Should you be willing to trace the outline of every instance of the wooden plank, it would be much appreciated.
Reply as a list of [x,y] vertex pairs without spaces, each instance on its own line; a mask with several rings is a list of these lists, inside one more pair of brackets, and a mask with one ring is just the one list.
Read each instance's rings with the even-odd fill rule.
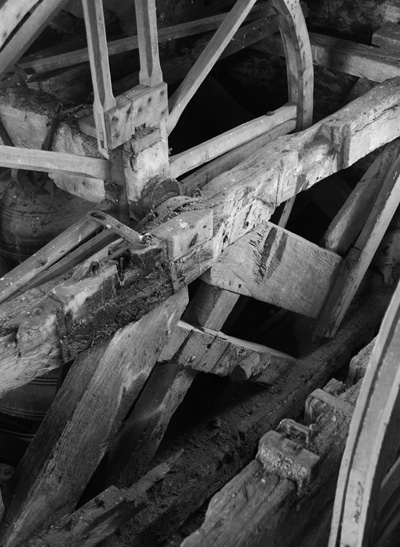
[[14,30],[16,26],[20,23],[29,12],[37,4],[39,0],[5,0],[0,7],[0,48],[3,46],[7,39]]
[[350,195],[348,199],[333,219],[324,235],[321,243],[325,248],[342,255],[347,253],[364,226],[379,191],[381,182],[392,160],[394,154],[396,154],[400,144],[396,141],[385,146],[382,151],[369,167]]
[[121,422],[142,388],[169,334],[175,326],[187,303],[187,291],[184,290],[166,301],[159,307],[136,323],[132,323],[117,332],[108,343],[100,344],[77,360],[60,389],[52,406],[19,466],[14,479],[16,486],[0,535],[2,543],[5,547],[17,546],[56,513],[58,517],[73,508],[119,427]]
[[327,337],[334,336],[364,276],[397,208],[400,203],[400,154],[391,164],[382,183],[379,193],[365,225],[356,242],[344,260],[333,283],[327,299],[322,310],[313,337],[320,336]]
[[338,268],[341,263],[341,258],[332,252],[326,251],[302,238],[270,223],[264,223],[241,238],[223,252],[218,261],[203,277],[206,282],[228,290],[249,296],[310,317],[317,317],[325,301]]
[[11,147],[0,145],[0,166],[15,169],[23,169],[46,172],[62,171],[71,175],[90,177],[95,179],[110,180],[110,169],[109,162],[103,159],[57,152],[17,147]]
[[[374,47],[338,38],[311,32],[310,37],[313,63],[319,66],[324,66],[332,70],[345,73],[367,79],[376,82],[383,82],[388,79],[400,76],[400,56],[397,52],[387,51]],[[267,53],[272,53],[280,55],[285,55],[281,42],[275,38],[268,38],[252,47],[258,50]]]
[[170,99],[170,114],[168,120],[168,133],[169,135],[176,125],[183,111],[199,87],[213,67],[241,24],[248,14],[255,3],[255,0],[237,0],[234,6],[190,71],[189,72],[180,86],[174,93]]
[[156,5],[155,0],[135,0],[135,5],[139,50],[140,64],[139,83],[145,86],[152,87],[158,85],[163,81],[158,48]]
[[[281,202],[309,187],[338,170],[347,167],[374,149],[399,136],[400,128],[399,80],[392,80],[378,86],[340,111],[308,129],[294,135],[284,136],[262,147],[243,162],[228,172],[217,177],[203,189],[203,199],[193,205],[199,210],[213,210],[213,239],[198,245],[194,242],[189,253],[171,263],[163,254],[163,245],[143,246],[148,253],[146,260],[135,250],[132,255],[137,267],[123,259],[122,272],[115,262],[127,249],[118,254],[115,250],[100,266],[99,272],[87,279],[70,279],[58,285],[49,298],[44,297],[36,304],[48,311],[39,316],[26,316],[31,311],[27,305],[20,317],[8,322],[3,318],[0,342],[2,389],[7,390],[31,380],[46,367],[56,367],[62,360],[57,323],[69,311],[67,335],[62,338],[66,357],[72,358],[92,345],[94,335],[96,341],[120,327],[143,316],[175,291],[197,278],[215,263],[222,250],[259,225],[262,219],[267,219]],[[149,223],[143,227],[150,232],[153,224]],[[89,321],[83,325],[82,320],[89,314]]]
[[221,376],[232,376],[235,381],[245,381],[262,375],[264,383],[271,383],[285,370],[295,364],[296,360],[291,356],[263,345],[250,342],[226,335],[221,332],[203,327],[197,328],[181,320],[173,334],[171,341],[164,348],[160,357],[161,361],[174,359],[183,366],[196,370]]
[[[32,71],[36,73],[47,72],[85,62],[89,60],[88,49],[84,48],[63,53],[56,53],[53,48],[47,48],[36,53],[25,56],[20,60],[19,65],[25,71]],[[182,23],[169,27],[165,27],[158,29],[158,42],[163,43],[181,38],[195,35],[211,31],[217,29],[226,17],[226,13],[215,15]],[[108,42],[108,52],[110,56],[138,49],[138,36],[136,35]],[[246,21],[261,17],[275,18],[275,14],[269,3],[262,3],[261,5],[253,7]]]
[[273,131],[276,127],[296,119],[297,115],[297,107],[293,104],[288,104],[272,112],[240,125],[233,129],[200,144],[170,158],[171,176],[177,177],[211,160],[268,132]]
[[48,529],[40,533],[34,538],[27,542],[27,547],[80,547],[91,547],[99,544],[122,526],[131,517],[142,510],[148,503],[147,493],[151,488],[164,479],[171,469],[173,463],[168,461],[157,466],[142,477],[131,487],[120,489],[112,485],[90,501],[86,503],[73,513],[61,518]]
[[[11,38],[3,48],[0,54],[0,76],[9,71],[39,35],[48,23],[70,0],[42,0],[30,16],[28,23],[24,23]],[[11,6],[11,0],[7,1]]]

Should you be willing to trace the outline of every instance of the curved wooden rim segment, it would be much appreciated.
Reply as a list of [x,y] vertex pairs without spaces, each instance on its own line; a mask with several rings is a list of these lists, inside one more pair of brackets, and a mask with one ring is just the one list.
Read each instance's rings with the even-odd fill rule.
[[345,545],[349,547],[364,547],[369,546],[378,507],[379,492],[383,477],[394,462],[395,456],[391,456],[395,445],[391,434],[397,418],[397,412],[400,402],[400,369],[398,365],[398,357],[400,349],[400,284],[396,290],[382,324],[362,387],[351,425],[348,439],[341,466],[334,509],[329,547],[337,547]]

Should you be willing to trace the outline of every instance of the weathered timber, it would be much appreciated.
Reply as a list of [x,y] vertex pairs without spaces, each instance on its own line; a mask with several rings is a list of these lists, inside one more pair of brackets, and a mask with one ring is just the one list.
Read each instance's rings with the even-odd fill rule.
[[234,6],[222,23],[198,59],[176,91],[174,92],[169,101],[170,114],[168,120],[168,135],[174,129],[183,111],[199,87],[220,57],[221,54],[232,38],[248,14],[255,3],[255,0],[237,0]]
[[340,266],[319,318],[315,331],[313,336],[334,336],[364,276],[400,202],[400,155],[394,158],[385,174],[378,194],[364,227],[359,236]]
[[15,169],[27,169],[44,172],[62,171],[78,177],[89,177],[95,179],[110,180],[110,167],[108,162],[102,159],[85,156],[80,156],[58,152],[53,152],[42,150],[33,150],[26,148],[16,147],[12,147],[0,145],[0,167],[7,167]]
[[0,48],[2,47],[9,36],[15,28],[38,2],[38,0],[12,0],[14,1],[5,0],[0,7]]
[[[28,93],[14,89],[6,89],[1,92],[0,107],[0,114],[9,135],[15,146],[30,149],[40,150],[48,132],[48,127],[57,109],[57,102],[54,97],[47,95],[45,105],[40,93],[32,90]],[[57,152],[80,156],[89,156],[94,157],[98,155],[96,141],[92,138],[86,136],[79,129],[76,123],[69,123],[65,120],[61,120],[56,130],[52,149]],[[64,173],[52,173],[51,177],[59,187],[74,194],[94,202],[100,202],[105,199],[105,190],[103,181],[86,177],[76,178]]]
[[[34,317],[21,313],[21,317],[3,325],[1,351],[2,357],[2,377],[7,386],[24,384],[28,376],[21,372],[27,367],[21,363],[29,356],[29,370],[30,380],[50,362],[52,367],[61,358],[60,339],[65,359],[69,360],[92,345],[95,335],[95,342],[126,324],[140,318],[173,293],[197,278],[215,263],[221,251],[268,218],[279,204],[338,170],[349,166],[367,153],[400,136],[399,80],[395,79],[379,85],[335,114],[308,129],[293,135],[284,136],[262,147],[243,162],[229,171],[220,175],[203,188],[203,198],[193,205],[204,212],[204,220],[213,224],[213,238],[198,244],[191,231],[185,232],[180,225],[180,215],[174,218],[172,224],[179,231],[179,238],[189,236],[185,244],[188,251],[180,258],[170,261],[165,254],[165,245],[157,241],[154,245],[146,246],[139,252],[134,248],[133,256],[147,256],[143,263],[138,257],[136,267],[123,260],[123,272],[113,260],[116,252],[103,262],[99,271],[88,270],[96,274],[84,279],[71,278],[52,290],[51,295],[38,306],[47,311]],[[171,238],[169,221],[164,223],[165,233]],[[186,224],[191,221],[185,212],[182,221]],[[195,224],[199,224],[199,212],[195,211]],[[150,233],[155,222],[145,227]],[[39,366],[34,354],[41,355]]]
[[[140,476],[145,470],[157,451],[172,416],[182,401],[189,388],[199,372],[186,366],[182,356],[187,337],[184,331],[181,337],[176,331],[183,332],[178,324],[159,357],[158,361],[136,403],[134,411],[125,423],[109,454],[109,471],[108,482],[112,483],[119,480],[123,484],[130,483],[134,477]],[[237,301],[236,295],[209,286],[202,284],[184,312],[184,319],[196,317],[198,325],[219,329],[229,316]]]
[[296,118],[278,126],[266,133],[224,154],[218,158],[210,162],[184,178],[181,181],[186,195],[191,195],[195,192],[196,188],[200,189],[214,178],[226,171],[231,169],[247,158],[260,147],[272,141],[278,137],[292,132],[296,126]]
[[[372,292],[369,299],[360,302],[361,307],[354,309],[338,332],[337,337],[318,348],[314,347],[305,348],[297,366],[291,368],[282,380],[276,382],[269,388],[251,395],[246,389],[250,384],[242,384],[236,395],[236,402],[248,400],[250,404],[238,418],[237,407],[228,405],[221,409],[210,409],[198,427],[185,434],[184,452],[177,465],[176,472],[169,477],[169,492],[161,492],[142,513],[123,528],[118,535],[105,542],[106,547],[120,547],[130,542],[145,547],[151,547],[170,537],[180,524],[253,459],[259,438],[268,430],[277,426],[282,418],[299,416],[303,409],[305,399],[311,391],[326,384],[335,372],[348,363],[353,354],[369,341],[376,331],[389,299],[388,294]],[[207,425],[210,419],[219,417],[223,425],[219,436]],[[165,454],[173,453],[176,448],[173,444]],[[182,448],[183,438],[176,443]]]
[[342,261],[339,256],[316,245],[280,227],[268,222],[261,225],[235,242],[223,252],[215,265],[203,275],[202,279],[208,283],[237,293],[246,295],[310,317],[317,317],[325,301],[335,277],[336,272]]
[[[301,434],[309,429],[301,425],[285,431],[284,420],[277,430],[284,430],[288,440],[276,432],[270,431],[260,440],[258,456],[242,472],[225,486],[211,501],[202,527],[183,542],[182,547],[206,546],[253,547],[268,545],[290,546],[295,539],[300,537],[307,524],[313,509],[325,506],[334,495],[334,487],[331,478],[336,476],[345,444],[352,414],[352,408],[358,398],[359,384],[338,397],[338,406],[335,397],[330,398],[330,405],[322,404],[319,414],[316,433],[310,440]],[[343,401],[348,411],[343,411]]]
[[[370,80],[376,82],[383,82],[390,78],[396,77],[400,75],[400,57],[398,52],[383,50],[379,48],[311,32],[310,37],[313,63],[319,66],[324,66],[330,69]],[[284,50],[281,41],[276,38],[269,37],[253,46],[251,46],[259,51],[277,54],[283,56]]]
[[387,50],[393,50],[395,53],[398,49],[400,38],[400,33],[398,25],[395,23],[386,23],[373,33],[371,43],[376,46],[383,48]]
[[[26,71],[33,71],[36,73],[46,72],[86,62],[89,60],[88,50],[84,48],[63,53],[57,53],[53,47],[22,57],[18,65]],[[174,25],[169,27],[165,27],[158,29],[158,42],[163,43],[181,38],[216,30],[228,14],[224,13]],[[128,37],[108,42],[108,53],[110,56],[137,49],[139,43],[138,36],[128,36]],[[271,7],[267,2],[253,8],[246,20],[257,18],[264,16],[273,20],[275,15]]]
[[41,249],[34,254],[13,270],[11,274],[7,274],[1,279],[0,302],[2,302],[23,287],[36,276],[43,272],[60,259],[96,232],[99,228],[97,223],[90,219],[83,217]]
[[324,235],[321,243],[325,248],[342,255],[349,251],[350,248],[355,241],[364,226],[380,188],[380,184],[384,176],[387,171],[394,154],[396,154],[399,148],[398,140],[386,145],[367,170],[352,192],[349,197],[333,219]]
[[[2,49],[0,53],[0,76],[12,68],[13,66],[39,35],[48,23],[70,0],[43,0],[38,4],[33,12],[29,17],[28,22],[26,20],[8,41]],[[10,6],[16,2],[7,1]]]
[[287,123],[297,118],[297,107],[293,104],[288,104],[272,112],[240,125],[235,128],[181,153],[170,157],[171,176],[177,177],[211,160],[268,132],[272,131],[283,124]]
[[348,375],[347,382],[349,384],[353,384],[357,383],[360,379],[364,377],[367,368],[370,361],[373,349],[376,341],[376,336],[371,342],[356,355],[352,358],[350,362]]
[[157,482],[162,481],[172,468],[168,461],[157,466],[136,482],[132,487],[121,489],[111,486],[93,499],[85,504],[73,513],[65,516],[56,522],[48,529],[40,533],[34,538],[27,542],[26,547],[87,547],[92,547],[100,543],[121,527],[124,522],[143,509],[148,503],[147,493]]
[[236,380],[244,381],[262,375],[264,383],[272,383],[285,370],[295,364],[296,360],[289,355],[262,345],[232,337],[218,331],[202,327],[201,329],[180,321],[173,333],[171,340],[164,348],[160,356],[160,360],[176,359],[181,365],[196,370],[223,376],[232,376]]
[[18,467],[13,478],[15,486],[0,536],[2,545],[9,547],[18,545],[29,537],[48,519],[53,519],[66,513],[74,507],[92,474],[106,451],[108,444],[116,433],[122,421],[147,379],[167,338],[175,326],[187,303],[187,292],[184,290],[166,301],[152,312],[136,323],[132,323],[117,332],[109,343],[105,342],[79,357],[68,374],[52,406],[28,450]]

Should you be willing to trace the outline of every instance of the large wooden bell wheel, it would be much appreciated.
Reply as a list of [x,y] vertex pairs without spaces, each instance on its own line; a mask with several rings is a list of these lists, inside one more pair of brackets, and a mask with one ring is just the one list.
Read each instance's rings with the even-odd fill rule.
[[[294,107],[297,130],[311,125],[313,101],[313,70],[310,45],[304,17],[298,0],[272,0],[272,13],[278,13],[278,23],[286,54],[289,95],[289,103],[274,113],[259,118],[232,131],[176,156],[168,157],[168,136],[174,129],[183,111],[255,4],[257,0],[238,0],[181,84],[168,101],[159,60],[157,34],[156,1],[134,0],[136,14],[140,63],[139,87],[115,98],[112,91],[108,56],[109,52],[101,0],[82,0],[83,4],[94,93],[94,120],[100,158],[78,157],[68,154],[22,149],[0,146],[0,166],[52,172],[59,172],[111,181],[118,186],[117,213],[120,219],[126,222],[130,216],[137,216],[140,198],[146,184],[157,175],[175,178],[248,141],[267,133],[286,121],[293,120]],[[46,24],[66,4],[65,0],[18,3],[8,0],[1,8],[2,29],[0,44],[0,74],[8,72]],[[159,129],[160,136],[153,169],[143,169],[143,161],[134,166],[135,174],[120,174],[118,155],[125,144],[131,141],[135,128],[144,126]],[[27,22],[12,32],[23,17],[27,17]]]
[[329,547],[396,547],[399,543],[400,519],[400,465],[399,452],[400,442],[399,427],[400,405],[400,286],[398,286],[383,321],[364,380],[351,425],[348,439],[342,462],[336,495]]

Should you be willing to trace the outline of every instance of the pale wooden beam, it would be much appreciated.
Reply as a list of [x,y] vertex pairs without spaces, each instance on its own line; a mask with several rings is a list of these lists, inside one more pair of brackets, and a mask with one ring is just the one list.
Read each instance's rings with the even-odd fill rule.
[[343,256],[350,249],[364,226],[379,191],[382,179],[387,171],[394,154],[399,150],[399,143],[396,142],[386,145],[367,170],[335,217],[334,217],[322,239],[321,244],[324,247]]
[[118,330],[108,342],[101,343],[81,356],[74,364],[58,393],[38,432],[16,470],[14,478],[15,490],[0,533],[1,543],[4,547],[16,547],[31,536],[48,519],[59,517],[73,509],[92,474],[106,451],[108,444],[116,434],[121,423],[143,386],[167,338],[179,319],[187,303],[187,291],[184,290],[168,299],[159,307],[138,321]]
[[110,180],[110,169],[109,162],[103,159],[56,152],[0,145],[0,166],[15,169],[22,169],[45,172],[55,172],[59,171],[73,175],[88,177],[104,180]]
[[17,26],[35,5],[39,3],[39,0],[4,0],[0,8],[0,48],[3,46],[7,39]]
[[274,224],[268,222],[261,225],[238,240],[224,251],[217,262],[202,278],[208,283],[241,294],[311,317],[317,317],[325,300],[341,261],[339,256],[316,245]]
[[[30,16],[28,21],[21,26],[11,38],[0,52],[0,76],[12,68],[13,66],[39,35],[49,22],[70,0],[42,0]],[[9,0],[10,3],[15,1]]]
[[135,0],[135,5],[139,48],[140,66],[139,81],[141,85],[152,87],[162,82],[163,80],[159,57],[157,29],[156,5],[155,0]]
[[113,94],[112,88],[110,68],[108,58],[108,51],[103,6],[103,0],[82,0],[85,23],[88,45],[88,49],[93,87],[94,97],[93,110],[96,127],[96,133],[99,152],[105,159],[109,159],[108,138],[104,116],[105,112],[116,106],[116,101]]
[[296,119],[297,113],[297,107],[293,104],[288,104],[268,114],[242,124],[226,132],[170,158],[171,176],[177,177],[237,147],[274,129],[282,124]]
[[172,96],[170,100],[170,115],[168,119],[168,135],[174,129],[183,111],[201,84],[207,76],[219,58],[221,54],[231,39],[254,5],[256,0],[238,0],[207,46],[195,64],[189,72],[182,83]]
[[315,337],[331,337],[335,335],[346,312],[364,276],[397,208],[400,203],[400,155],[394,159],[385,175],[375,202],[361,233],[345,258],[340,268],[329,292],[313,335]]

